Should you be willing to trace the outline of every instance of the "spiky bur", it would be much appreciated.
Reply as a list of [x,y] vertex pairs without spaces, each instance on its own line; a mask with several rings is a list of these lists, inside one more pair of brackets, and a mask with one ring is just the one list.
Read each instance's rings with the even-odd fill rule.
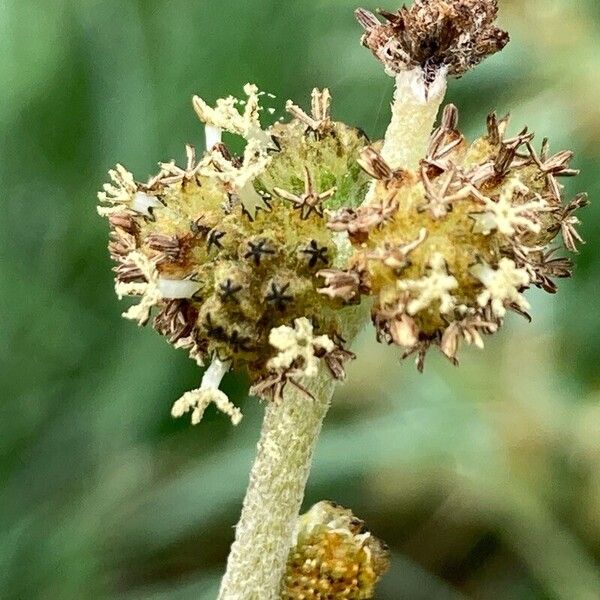
[[372,314],[379,340],[402,347],[405,357],[415,353],[421,370],[427,349],[434,344],[455,364],[460,340],[483,347],[482,335],[495,332],[502,325],[507,311],[514,311],[528,317],[529,304],[523,294],[532,285],[553,293],[557,290],[554,279],[571,275],[571,261],[555,255],[560,244],[553,244],[559,233],[567,249],[575,252],[578,240],[576,210],[588,203],[584,194],[565,204],[559,179],[579,173],[568,166],[573,153],[566,151],[551,155],[546,139],[539,154],[532,145],[533,135],[525,129],[513,138],[505,136],[509,118],[499,120],[493,114],[488,117],[488,134],[469,145],[457,128],[458,112],[451,104],[444,110],[441,125],[431,136],[428,151],[417,170],[392,169],[374,148],[365,149],[359,161],[376,182],[372,202],[357,209],[341,210],[329,220],[331,230],[348,232],[355,249],[349,269],[322,271],[327,284],[322,293],[351,302],[362,293],[375,296]]
[[[100,214],[107,216],[111,227],[109,250],[116,265],[116,291],[119,296],[138,296],[141,300],[123,315],[143,325],[149,322],[175,346],[185,348],[200,365],[213,360],[214,368],[208,372],[200,388],[183,396],[173,407],[175,417],[191,411],[194,424],[199,421],[206,406],[212,401],[237,422],[241,416],[217,388],[227,368],[247,371],[255,392],[268,399],[279,399],[286,384],[316,374],[316,364],[323,359],[336,379],[344,376],[343,362],[352,356],[343,348],[343,329],[339,313],[341,301],[318,294],[318,270],[344,262],[342,239],[326,227],[326,210],[342,206],[357,206],[363,197],[369,180],[357,165],[358,154],[368,142],[362,132],[330,119],[328,91],[313,91],[311,116],[290,102],[287,107],[293,119],[263,129],[260,120],[260,95],[255,86],[247,85],[245,102],[230,97],[219,101],[213,109],[196,96],[193,106],[206,127],[210,148],[198,161],[194,148],[187,146],[187,165],[180,167],[173,161],[162,164],[159,173],[145,184],[137,182],[121,165],[109,173],[113,181],[100,195]],[[220,140],[222,131],[238,134],[247,140],[243,156],[234,156]]]
[[295,541],[289,555],[283,583],[282,600],[336,600],[342,598],[349,600],[368,600],[373,598],[376,585],[389,566],[389,556],[386,545],[371,534],[366,528],[364,522],[356,518],[350,510],[330,502],[324,501],[315,505],[305,514],[299,517]]

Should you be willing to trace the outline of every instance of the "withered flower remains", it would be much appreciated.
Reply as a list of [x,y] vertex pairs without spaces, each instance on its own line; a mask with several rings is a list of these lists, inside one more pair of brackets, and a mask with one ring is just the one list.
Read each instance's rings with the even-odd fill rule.
[[397,12],[380,11],[383,23],[373,14],[363,9],[358,9],[355,14],[365,30],[362,42],[382,62],[389,73],[393,74],[419,67],[428,73],[428,77],[434,77],[437,70],[444,69],[448,75],[461,76],[488,56],[501,50],[509,41],[509,35],[494,25],[498,10],[496,0],[465,0],[443,1],[416,0],[409,8],[404,6]]

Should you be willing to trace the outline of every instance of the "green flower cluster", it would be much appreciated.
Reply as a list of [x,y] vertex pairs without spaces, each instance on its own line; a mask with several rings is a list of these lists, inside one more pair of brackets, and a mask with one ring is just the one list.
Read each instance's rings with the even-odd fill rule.
[[[262,129],[260,94],[255,86],[247,85],[247,100],[223,99],[213,109],[196,96],[193,105],[206,126],[210,147],[199,159],[191,146],[185,169],[172,162],[162,164],[160,172],[146,183],[139,183],[121,165],[111,172],[112,181],[100,195],[100,213],[108,217],[111,229],[109,250],[116,263],[116,294],[139,296],[141,300],[123,315],[144,325],[151,320],[156,330],[176,346],[186,348],[201,365],[214,359],[231,368],[246,370],[257,393],[266,398],[280,398],[284,386],[308,374],[313,358],[323,359],[336,379],[344,376],[343,362],[351,356],[343,347],[344,329],[339,315],[344,302],[320,293],[319,271],[344,264],[348,248],[347,240],[327,228],[327,213],[341,206],[358,206],[368,190],[369,178],[356,161],[369,141],[361,131],[331,120],[329,91],[313,91],[311,115],[288,102],[291,120]],[[300,320],[301,334],[296,335],[294,349],[276,347],[270,337],[274,331]],[[220,140],[222,130],[245,137],[244,155],[235,157]],[[191,410],[200,400],[188,398],[186,406],[178,405],[176,412]],[[288,361],[278,355],[287,351]]]

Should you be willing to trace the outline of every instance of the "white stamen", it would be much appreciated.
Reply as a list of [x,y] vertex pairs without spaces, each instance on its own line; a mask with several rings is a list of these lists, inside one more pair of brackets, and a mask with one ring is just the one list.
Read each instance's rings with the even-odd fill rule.
[[485,307],[490,302],[492,310],[496,316],[501,318],[506,315],[506,303],[511,303],[523,310],[527,310],[531,307],[519,291],[530,284],[530,277],[526,270],[517,268],[515,262],[507,258],[502,258],[499,263],[497,269],[493,269],[490,265],[483,263],[477,264],[471,268],[471,273],[484,285],[485,289],[478,297],[479,306]]
[[246,146],[242,166],[238,168],[219,153],[213,152],[211,158],[212,165],[208,165],[202,172],[208,176],[217,178],[232,188],[238,196],[245,209],[253,219],[259,209],[268,210],[268,206],[260,195],[254,188],[253,181],[264,171],[271,161],[271,157],[267,152],[264,146],[256,139],[251,139]]
[[98,193],[98,197],[101,202],[110,204],[110,207],[100,207],[98,212],[102,215],[107,215],[122,209],[121,205],[130,203],[137,190],[137,186],[132,174],[119,164],[113,169],[109,170],[109,175],[113,183],[105,183],[103,186],[103,191]]
[[229,370],[230,364],[222,361],[216,357],[214,357],[210,365],[205,372],[203,376],[200,389],[202,390],[213,389],[218,389],[224,376]]
[[302,364],[300,368],[301,374],[307,377],[315,377],[318,372],[319,360],[315,355],[316,348],[320,348],[327,353],[334,351],[335,345],[331,339],[325,335],[314,337],[312,323],[305,317],[294,320],[294,327],[282,326],[272,329],[269,336],[269,343],[280,352],[268,362],[268,368],[274,371],[284,371],[290,368],[296,361],[300,360]]
[[445,315],[454,309],[456,302],[454,297],[450,292],[458,287],[458,283],[454,276],[448,274],[446,262],[442,254],[436,252],[429,261],[430,272],[419,280],[401,280],[397,282],[398,289],[416,294],[417,295],[408,302],[407,309],[408,314],[413,316],[420,311],[425,309],[435,302],[439,302],[439,312]]
[[485,211],[471,215],[476,221],[475,231],[488,236],[494,229],[505,235],[512,236],[520,229],[527,230],[537,234],[542,228],[536,220],[536,214],[547,209],[547,203],[542,199],[530,201],[519,204],[513,197],[517,194],[527,194],[530,190],[520,182],[517,178],[513,178],[507,185],[500,195],[497,201],[484,197]]
[[127,283],[118,281],[115,286],[115,290],[119,298],[130,295],[141,296],[139,304],[132,306],[122,315],[126,318],[138,321],[141,325],[148,321],[151,309],[163,299],[179,299],[192,297],[201,286],[198,282],[187,280],[171,280],[160,277],[154,263],[139,251],[133,251],[128,255],[128,259],[141,270],[146,281]]
[[[215,107],[211,107],[200,97],[194,95],[193,102],[194,108],[201,121],[206,125],[221,129],[241,136],[248,140],[256,140],[265,148],[276,149],[268,131],[263,130],[260,121],[261,108],[259,102],[259,95],[257,87],[251,83],[244,86],[244,91],[247,96],[247,100],[242,102],[232,96],[217,100]],[[236,106],[243,106],[244,110],[240,113]],[[207,145],[208,149],[212,147]]]
[[194,426],[200,422],[207,407],[213,402],[219,410],[230,417],[232,424],[238,425],[242,418],[241,411],[229,400],[225,393],[220,390],[219,386],[224,376],[228,372],[230,365],[221,361],[216,356],[204,374],[200,388],[187,392],[178,400],[174,404],[171,411],[172,416],[178,418],[191,411],[191,421]]

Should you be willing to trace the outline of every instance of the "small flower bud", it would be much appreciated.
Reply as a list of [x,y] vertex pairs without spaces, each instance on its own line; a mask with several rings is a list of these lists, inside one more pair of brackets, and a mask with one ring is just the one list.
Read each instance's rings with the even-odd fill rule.
[[365,527],[364,523],[355,517],[351,511],[333,503],[324,501],[317,504],[299,518],[296,535],[296,540],[290,552],[283,582],[282,600],[326,600],[336,598],[344,598],[348,600],[368,600],[373,598],[376,585],[389,566],[389,554],[385,544],[373,536]]

